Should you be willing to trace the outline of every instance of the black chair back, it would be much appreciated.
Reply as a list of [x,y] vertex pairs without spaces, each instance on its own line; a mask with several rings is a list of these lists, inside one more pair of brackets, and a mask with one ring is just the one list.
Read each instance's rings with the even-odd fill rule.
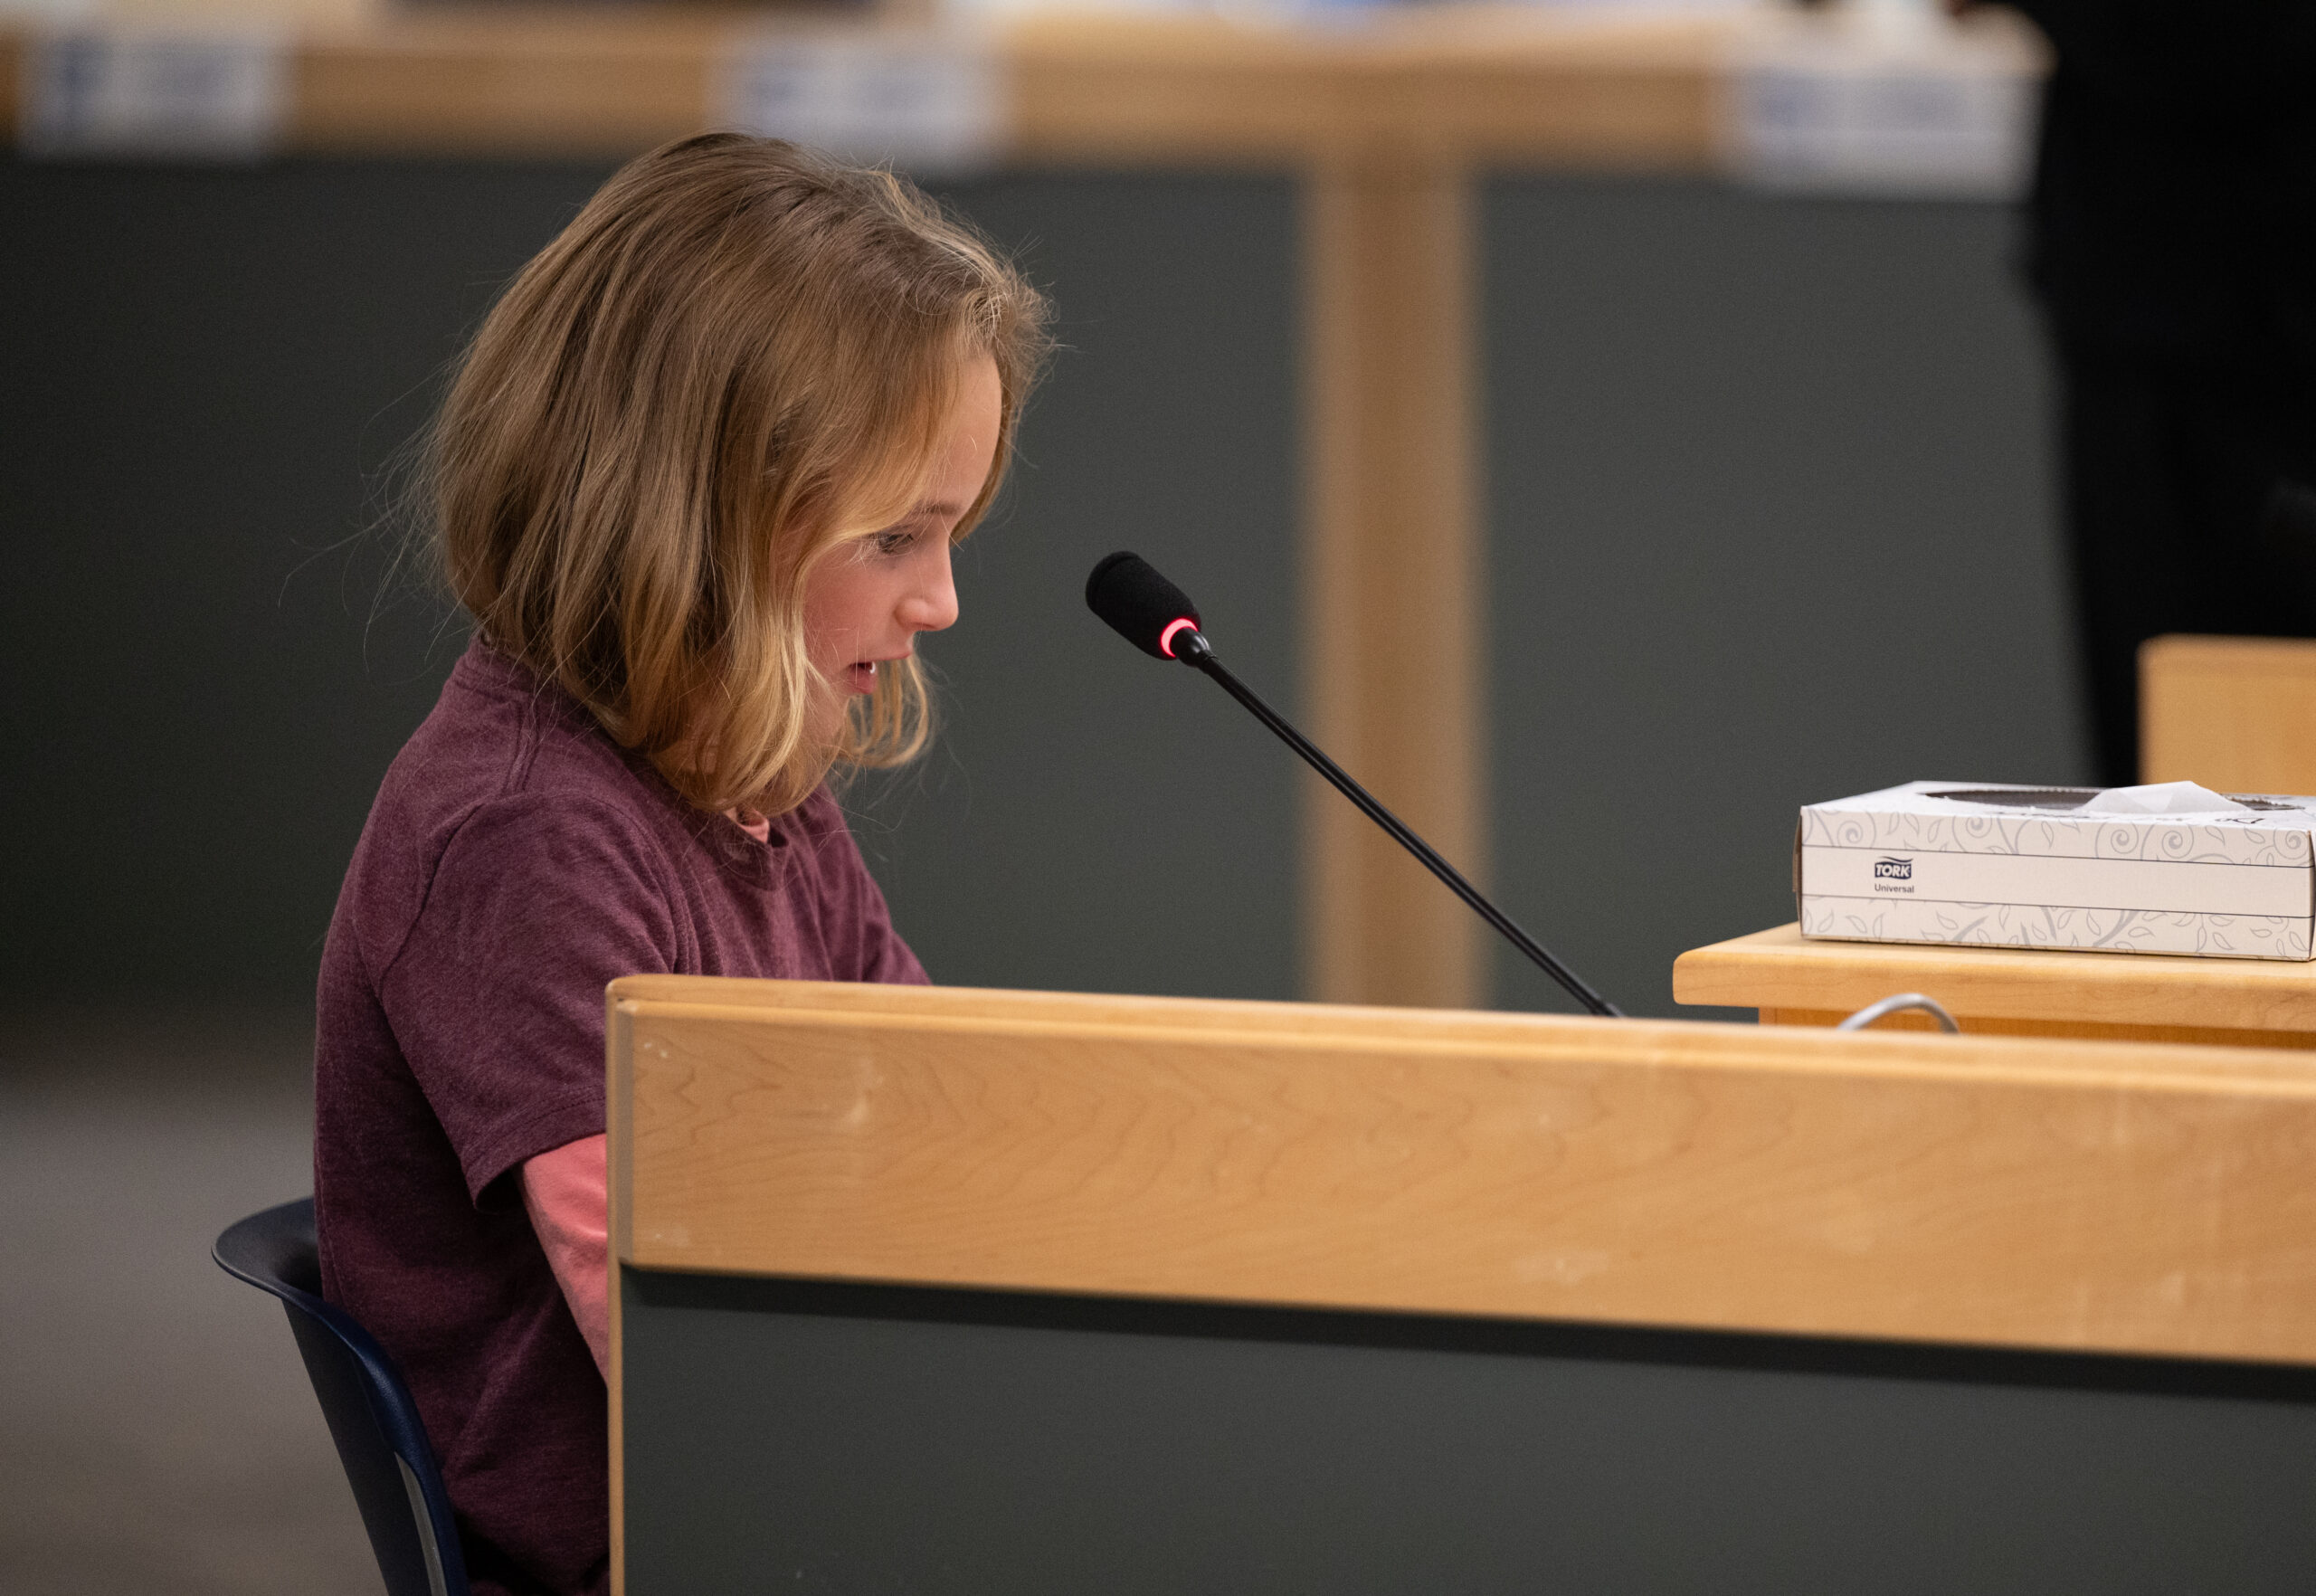
[[364,1519],[389,1596],[469,1596],[469,1586],[457,1531],[436,1460],[409,1391],[386,1354],[359,1324],[322,1298],[313,1204],[310,1197],[272,1208],[239,1221],[220,1235],[212,1256],[228,1273],[280,1299]]

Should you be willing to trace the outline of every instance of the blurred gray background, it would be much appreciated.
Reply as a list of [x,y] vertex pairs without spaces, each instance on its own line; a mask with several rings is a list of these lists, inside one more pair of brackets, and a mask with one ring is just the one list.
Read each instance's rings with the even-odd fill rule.
[[[463,635],[422,586],[389,581],[383,473],[495,290],[593,191],[601,167],[287,161],[245,170],[0,163],[0,519],[11,561],[0,608],[8,779],[0,784],[0,982],[15,1022],[1,1028],[0,1430],[14,1442],[0,1506],[0,1589],[36,1592],[375,1591],[357,1523],[277,1309],[214,1271],[203,1253],[224,1222],[306,1189],[308,993],[339,876],[382,769],[429,706]],[[1518,177],[1490,183],[1485,203],[1495,890],[1510,911],[1634,1012],[1670,1014],[1669,964],[1683,948],[1789,919],[1787,854],[1797,805],[1920,776],[2058,783],[2083,776],[2053,527],[2042,351],[2011,269],[2013,218],[1998,206],[1770,199],[1705,182]],[[970,983],[1271,997],[1296,995],[1294,776],[1287,755],[1210,687],[1134,655],[1083,612],[1084,570],[1115,546],[1147,553],[1196,594],[1233,665],[1285,705],[1295,704],[1295,202],[1285,179],[1032,175],[944,189],[1054,293],[1063,344],[1000,513],[960,557],[964,622],[926,650],[945,680],[947,734],[921,766],[850,792],[861,843],[935,979]],[[1503,964],[1500,1004],[1558,1007],[1541,977]]]

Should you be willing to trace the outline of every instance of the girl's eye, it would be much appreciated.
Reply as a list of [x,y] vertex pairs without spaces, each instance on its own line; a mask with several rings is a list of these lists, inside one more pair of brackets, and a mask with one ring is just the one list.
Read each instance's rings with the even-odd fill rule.
[[902,552],[916,541],[917,535],[915,531],[896,529],[877,534],[874,541],[879,554],[889,556]]

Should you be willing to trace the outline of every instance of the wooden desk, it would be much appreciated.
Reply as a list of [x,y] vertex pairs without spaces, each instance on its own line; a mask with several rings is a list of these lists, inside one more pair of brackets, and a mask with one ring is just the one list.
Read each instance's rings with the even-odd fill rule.
[[2289,1591],[2316,1556],[2316,1074],[2270,1052],[1635,1021],[648,977],[612,986],[610,1033],[614,1574],[626,1596],[833,1589],[1039,1592],[1503,1591]]
[[[1805,940],[1791,924],[1685,953],[1674,966],[1674,993],[1678,1003],[1758,1008],[1762,1023],[1828,1026],[1885,995],[1916,991],[1936,999],[1971,1033],[2316,1049],[2316,962],[2287,962]],[[1881,1027],[1933,1028],[1928,1016],[1911,1012],[1880,1021]]]

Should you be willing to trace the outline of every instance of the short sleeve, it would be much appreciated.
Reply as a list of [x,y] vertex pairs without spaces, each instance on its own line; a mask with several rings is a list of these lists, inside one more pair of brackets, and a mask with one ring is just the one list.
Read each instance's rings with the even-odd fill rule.
[[625,974],[670,972],[679,964],[681,924],[667,861],[640,824],[610,804],[525,794],[486,804],[465,821],[444,851],[411,932],[378,985],[381,1000],[401,1050],[456,1152],[471,1198],[479,1205],[494,1182],[534,1154],[604,1131],[604,987]]

